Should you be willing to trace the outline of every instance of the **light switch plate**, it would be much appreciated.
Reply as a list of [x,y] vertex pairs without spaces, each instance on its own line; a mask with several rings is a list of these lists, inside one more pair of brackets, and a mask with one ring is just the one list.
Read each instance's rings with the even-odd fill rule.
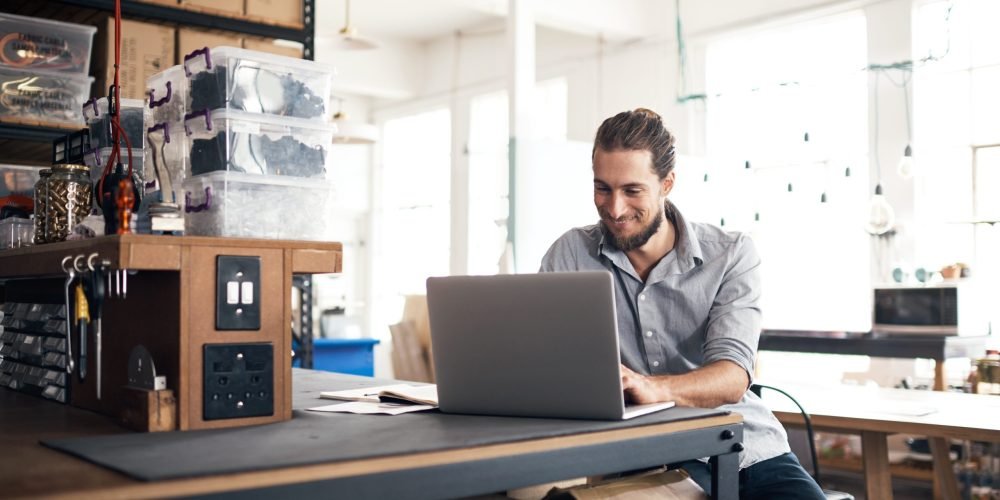
[[[260,330],[260,287],[260,256],[234,256],[218,255],[217,259],[216,330]],[[241,298],[243,292],[249,292],[253,297]]]

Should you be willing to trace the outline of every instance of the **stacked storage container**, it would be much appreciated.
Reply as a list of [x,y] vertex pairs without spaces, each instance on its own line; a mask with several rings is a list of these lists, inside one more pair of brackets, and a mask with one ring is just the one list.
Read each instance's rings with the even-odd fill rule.
[[184,133],[184,116],[187,111],[187,88],[188,80],[182,65],[176,65],[148,78],[146,82],[146,95],[147,117],[144,133],[146,151],[144,165],[146,184],[146,193],[150,202],[171,207],[176,204],[179,212],[183,203],[183,192],[182,183],[187,171],[186,137]]
[[88,76],[92,41],[96,28],[73,24],[0,13],[0,121],[53,126],[66,125],[79,126],[83,124],[82,105],[88,96],[93,78]]
[[[84,154],[84,163],[89,166],[92,179],[96,182],[106,167],[113,150],[113,141],[112,118],[109,112],[108,97],[90,99],[83,105],[83,115],[87,125],[91,149]],[[133,99],[121,99],[119,109],[119,123],[128,140],[121,138],[119,142],[121,163],[127,169],[131,157],[134,172],[142,173],[144,125],[144,101]]]
[[188,80],[184,126],[186,141],[184,148],[186,177],[183,183],[185,202],[185,233],[193,235],[302,240],[331,240],[334,187],[326,177],[330,164],[330,152],[335,125],[329,122],[332,68],[315,62],[231,47],[199,49],[184,57],[183,67]]

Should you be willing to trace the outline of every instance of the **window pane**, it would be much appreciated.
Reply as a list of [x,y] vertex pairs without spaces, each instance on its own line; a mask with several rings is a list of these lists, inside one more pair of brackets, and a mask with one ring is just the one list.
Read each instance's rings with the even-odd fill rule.
[[[469,201],[469,257],[468,268],[470,274],[496,274],[499,269],[499,262],[507,237],[508,200],[509,182],[508,174],[509,110],[506,90],[474,97],[470,102],[469,161],[470,186]],[[564,77],[538,82],[532,100],[534,134],[537,138],[560,143],[566,141],[567,119],[567,82]]]
[[975,197],[976,201],[975,214],[975,220],[981,220],[1000,221],[1000,147],[991,147],[977,150],[975,158]]
[[915,158],[921,157],[927,149],[942,146],[968,146],[970,142],[970,101],[967,97],[970,89],[969,73],[965,71],[946,73],[937,73],[918,71],[914,83],[914,108]]
[[[426,277],[448,274],[450,247],[450,180],[451,176],[450,143],[450,111],[443,109],[387,121],[384,128],[382,189],[384,193],[379,251],[372,264],[379,279],[378,296],[381,306],[403,294],[424,292]],[[383,310],[387,316],[398,315],[400,311]]]
[[918,8],[914,20],[914,58],[918,60],[931,59],[933,63],[926,67],[934,71],[946,71],[969,68],[971,49],[970,35],[967,26],[971,15],[969,2],[946,0],[923,5]]
[[972,107],[972,144],[979,145],[1000,143],[1000,65],[986,68],[976,69],[971,72],[972,86],[971,101],[976,104]]

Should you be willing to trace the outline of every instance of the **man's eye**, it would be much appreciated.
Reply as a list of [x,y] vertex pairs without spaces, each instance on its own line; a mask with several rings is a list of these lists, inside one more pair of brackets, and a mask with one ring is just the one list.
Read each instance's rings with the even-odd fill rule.
[[602,186],[595,186],[594,189],[595,191],[605,193],[610,191],[610,189],[606,187]]
[[626,189],[625,191],[628,195],[632,196],[641,194],[642,191],[639,189]]

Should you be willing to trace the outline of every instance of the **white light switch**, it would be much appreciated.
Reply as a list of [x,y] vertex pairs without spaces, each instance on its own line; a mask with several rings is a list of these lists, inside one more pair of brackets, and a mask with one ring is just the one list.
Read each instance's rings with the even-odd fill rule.
[[241,287],[240,298],[242,304],[253,304],[253,282],[247,281],[240,283]]
[[239,282],[233,281],[227,282],[227,287],[226,300],[227,304],[238,304],[240,291]]

